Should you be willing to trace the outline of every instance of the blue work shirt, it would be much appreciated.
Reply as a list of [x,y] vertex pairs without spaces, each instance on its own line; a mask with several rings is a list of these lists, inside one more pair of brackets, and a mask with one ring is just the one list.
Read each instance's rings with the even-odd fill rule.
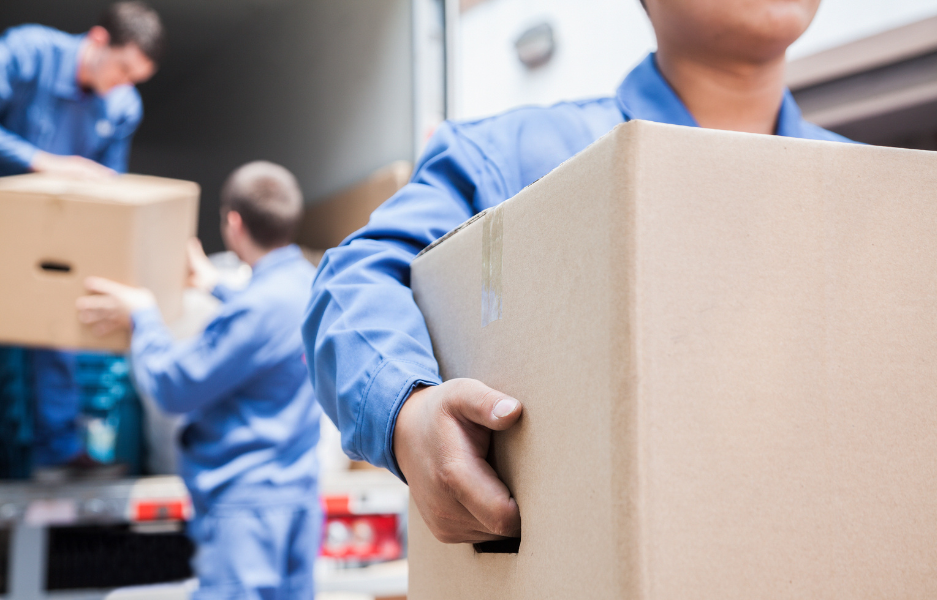
[[[524,108],[474,122],[443,124],[432,138],[409,183],[373,213],[368,225],[325,254],[315,281],[303,331],[312,379],[320,403],[341,431],[343,447],[348,456],[387,468],[400,475],[392,450],[394,425],[399,409],[416,385],[441,383],[427,328],[410,290],[410,261],[425,247],[482,210],[504,202],[626,120],[638,119],[687,126],[699,125],[659,71],[651,54],[626,77],[615,97],[558,104],[548,108]],[[835,141],[849,140],[804,121],[792,96],[786,90],[778,116],[777,135]]]
[[86,36],[67,34],[54,29],[37,25],[24,25],[7,30],[0,39],[0,176],[26,173],[36,152],[40,150],[59,155],[78,155],[95,161],[119,172],[126,172],[131,139],[142,117],[142,104],[137,90],[132,86],[118,86],[103,96],[80,88],[77,81],[79,50]]
[[156,308],[134,312],[131,351],[132,368],[138,388],[168,412],[186,414],[180,436],[182,475],[192,496],[197,515],[201,516],[216,502],[251,504],[308,500],[315,497],[318,464],[316,457],[321,412],[307,374],[300,329],[315,271],[295,244],[272,251],[255,264],[251,281],[244,290],[233,292],[219,285],[213,294],[223,302],[219,313],[196,339],[175,343]]

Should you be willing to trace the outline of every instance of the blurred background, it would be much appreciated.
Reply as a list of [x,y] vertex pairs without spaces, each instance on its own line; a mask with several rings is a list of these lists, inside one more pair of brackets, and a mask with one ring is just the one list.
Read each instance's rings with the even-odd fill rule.
[[[320,200],[396,160],[413,161],[442,118],[475,119],[517,106],[613,94],[622,77],[655,45],[652,30],[637,0],[591,0],[587,5],[573,0],[231,0],[155,0],[151,3],[163,17],[169,34],[167,53],[157,76],[140,87],[146,115],[134,141],[130,170],[196,181],[203,186],[200,234],[209,252],[222,249],[217,226],[217,192],[230,166],[261,158],[281,163],[299,176],[308,202]],[[827,127],[873,144],[927,145],[937,125],[933,87],[936,0],[824,0],[810,31],[790,49],[791,85],[807,116]],[[0,16],[0,28],[34,21],[75,33],[88,30],[107,0],[6,0]],[[544,51],[548,56],[538,64],[524,65],[519,54]]]
[[[140,88],[146,114],[134,140],[130,171],[197,181],[203,186],[200,235],[208,251],[221,250],[217,197],[222,182],[234,165],[261,158],[280,163],[298,175],[307,198],[316,199],[365,177],[373,170],[396,159],[413,159],[413,8],[409,0],[368,1],[248,0],[158,0],[150,3],[161,15],[167,31],[167,50],[157,75]],[[89,30],[108,0],[11,0],[0,13],[0,28],[33,21],[75,33]]]
[[[300,240],[313,260],[365,222],[370,211],[402,185],[430,136],[443,119],[477,119],[519,106],[612,95],[625,74],[655,47],[654,34],[637,0],[203,0],[149,0],[163,18],[168,34],[167,52],[157,76],[140,87],[146,114],[132,146],[130,171],[196,181],[202,186],[199,233],[208,253],[223,250],[218,227],[218,191],[232,167],[257,158],[278,162],[297,174],[310,210]],[[188,515],[184,487],[172,475],[172,425],[136,398],[136,413],[121,404],[137,450],[120,450],[138,463],[132,478],[110,486],[62,488],[54,499],[25,480],[0,485],[0,544],[0,597],[15,597],[9,575],[19,569],[38,583],[19,587],[36,599],[54,591],[56,598],[185,598],[188,583],[147,589],[132,586],[184,579],[190,549],[175,526]],[[818,16],[804,37],[790,49],[788,83],[808,120],[866,143],[937,150],[937,0],[823,0]],[[400,598],[406,591],[406,488],[390,475],[350,463],[341,453],[336,432],[326,420],[323,426],[323,493],[329,519],[320,586],[323,598]],[[108,0],[3,0],[0,28],[36,22],[78,34],[89,29]],[[109,377],[88,382],[89,406],[107,412],[107,393],[133,397],[124,362],[88,367]],[[213,309],[190,301],[191,321],[178,327],[180,337],[191,334]],[[31,513],[29,524],[50,529],[49,537],[11,536]],[[108,580],[84,577],[106,563],[115,574]],[[235,281],[241,267],[220,256],[215,259]],[[352,543],[368,527],[371,546]]]

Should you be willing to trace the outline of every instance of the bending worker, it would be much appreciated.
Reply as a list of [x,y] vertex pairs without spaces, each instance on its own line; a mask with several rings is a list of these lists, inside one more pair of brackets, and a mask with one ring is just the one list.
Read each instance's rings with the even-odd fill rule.
[[[7,30],[0,39],[0,177],[38,171],[80,178],[100,178],[126,171],[131,140],[142,116],[142,104],[134,85],[149,80],[155,72],[163,50],[164,33],[158,14],[141,2],[119,2],[106,8],[97,24],[84,35],[72,35],[40,25],[24,25]],[[77,466],[91,466],[82,451],[77,426],[79,404],[74,355],[70,353],[42,350],[31,352],[37,409],[35,463],[40,467],[72,462]]]
[[627,76],[612,98],[564,103],[548,108],[526,108],[474,122],[443,124],[433,137],[409,184],[372,214],[369,224],[326,254],[318,272],[303,331],[313,383],[323,408],[339,426],[346,454],[388,468],[407,481],[417,508],[436,537],[445,542],[476,542],[519,535],[521,523],[517,503],[484,459],[492,430],[506,430],[516,422],[523,408],[518,401],[475,380],[441,381],[425,323],[409,288],[409,264],[422,249],[475,214],[507,200],[625,120],[640,119],[671,124],[823,140],[849,141],[805,121],[785,84],[785,50],[808,28],[820,0],[646,0],[645,7],[657,35],[658,51],[648,56]]
[[284,167],[257,161],[238,168],[226,181],[221,194],[222,235],[227,247],[254,269],[248,288],[236,293],[218,283],[218,275],[195,240],[190,248],[191,284],[214,294],[223,303],[220,312],[194,341],[174,342],[150,291],[92,277],[85,283],[93,295],[78,299],[79,319],[100,334],[132,326],[131,363],[137,386],[167,411],[186,415],[180,437],[180,468],[196,509],[188,532],[198,548],[194,563],[200,586],[195,598],[313,598],[313,563],[318,551],[322,517],[317,494],[317,446],[321,413],[306,372],[300,326],[315,270],[291,241],[302,214],[302,196],[295,178]]

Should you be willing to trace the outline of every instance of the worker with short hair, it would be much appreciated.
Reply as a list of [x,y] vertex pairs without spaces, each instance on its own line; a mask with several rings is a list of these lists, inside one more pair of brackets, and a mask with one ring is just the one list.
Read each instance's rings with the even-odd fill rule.
[[0,176],[32,172],[47,172],[83,177],[98,177],[126,171],[131,139],[142,117],[142,103],[134,85],[147,81],[155,72],[163,51],[164,33],[158,14],[142,2],[132,1],[113,4],[104,10],[98,24],[82,35],[72,35],[40,25],[24,25],[7,30],[0,39]]
[[[408,482],[415,504],[434,535],[443,542],[478,542],[520,535],[521,521],[517,503],[486,460],[492,430],[508,430],[519,418],[523,407],[517,400],[474,380],[441,381],[427,328],[410,289],[410,263],[421,250],[474,215],[507,200],[623,122],[638,119],[671,124],[822,140],[849,141],[805,121],[785,84],[785,51],[810,25],[820,0],[646,0],[644,4],[657,35],[658,48],[629,73],[612,98],[561,103],[548,108],[523,108],[472,122],[446,122],[434,134],[409,184],[373,213],[368,225],[325,254],[316,279],[304,329],[311,376],[321,405],[341,430],[343,447],[349,456],[387,468]],[[570,398],[569,402],[588,402],[589,398]]]
[[85,282],[92,294],[78,299],[79,319],[100,334],[131,327],[131,364],[138,388],[166,411],[185,415],[179,439],[181,472],[193,500],[195,515],[188,532],[198,548],[194,563],[200,586],[195,599],[313,598],[313,563],[318,551],[322,516],[317,493],[317,446],[321,411],[306,372],[300,327],[315,270],[291,241],[302,214],[302,196],[295,178],[283,167],[264,161],[240,166],[225,182],[221,195],[222,236],[228,249],[253,268],[250,284],[239,292],[224,286],[196,240],[189,246],[190,285],[212,293],[223,302],[219,313],[195,339],[176,343],[164,323],[151,291],[93,277]]
[[[73,35],[39,25],[26,25],[10,28],[0,38],[0,176],[42,172],[81,178],[100,178],[127,171],[130,142],[142,116],[142,103],[134,85],[148,80],[155,72],[163,51],[164,31],[159,15],[144,3],[135,1],[112,4],[103,11],[97,24],[84,34]],[[97,466],[83,450],[78,428],[79,392],[75,377],[76,366],[74,353],[49,350],[35,350],[25,354],[32,371],[32,386],[37,408],[33,462],[38,467],[68,465],[80,474]],[[0,360],[6,355],[17,350],[0,348]]]

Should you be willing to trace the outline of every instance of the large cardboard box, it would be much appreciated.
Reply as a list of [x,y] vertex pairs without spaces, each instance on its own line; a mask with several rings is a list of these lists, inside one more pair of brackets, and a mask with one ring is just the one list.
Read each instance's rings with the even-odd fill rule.
[[118,333],[99,339],[77,320],[75,300],[86,293],[83,279],[94,274],[152,290],[166,319],[180,315],[186,275],[185,241],[196,233],[199,188],[195,183],[127,174],[105,182],[86,182],[35,174],[0,178],[0,299],[0,343],[51,347],[120,350],[128,348],[129,336]]
[[523,401],[524,413],[516,428],[494,438],[493,463],[516,497],[523,522],[517,554],[478,553],[470,546],[437,543],[413,508],[410,521],[410,600],[505,599],[914,599],[937,597],[937,154],[631,122],[620,127],[501,206],[485,212],[412,262],[413,291],[426,319],[444,378],[474,377]]

